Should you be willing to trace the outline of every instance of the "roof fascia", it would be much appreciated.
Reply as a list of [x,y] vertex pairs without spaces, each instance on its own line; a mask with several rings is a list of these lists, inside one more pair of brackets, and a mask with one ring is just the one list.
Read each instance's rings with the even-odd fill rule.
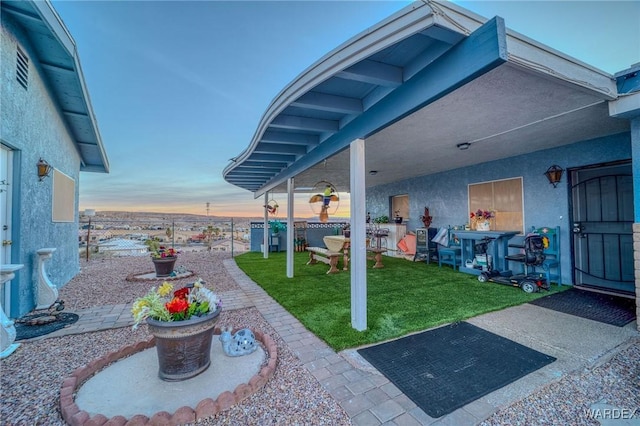
[[640,92],[636,92],[630,94],[622,95],[617,99],[608,103],[610,117],[629,119],[640,117]]
[[[578,86],[590,91],[596,91],[602,94],[608,100],[616,99],[618,93],[614,77],[608,73],[532,39],[513,30],[507,29],[507,43],[509,62],[519,66]],[[441,2],[427,1],[442,14],[454,16],[457,22],[473,31],[488,20],[451,2]]]
[[[82,96],[93,131],[95,135],[96,143],[102,163],[102,165],[86,165],[83,160],[80,171],[101,172],[109,173],[109,162],[104,148],[91,103],[89,93],[86,86],[75,42],[68,30],[55,10],[49,0],[44,1],[35,1],[31,2],[33,6],[50,32],[52,37],[65,49],[73,60],[76,69],[74,73],[77,77],[82,92]],[[79,142],[76,140],[76,147],[82,159],[82,157],[79,147]]]

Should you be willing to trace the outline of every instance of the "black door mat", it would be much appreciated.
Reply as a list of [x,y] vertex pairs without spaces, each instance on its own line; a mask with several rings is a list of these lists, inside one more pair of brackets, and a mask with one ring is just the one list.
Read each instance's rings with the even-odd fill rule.
[[465,322],[461,322],[403,338],[390,342],[358,350],[360,354],[385,376],[426,413],[433,418],[441,417],[554,361],[553,357],[544,354]]
[[43,322],[48,320],[47,318],[52,314],[48,313],[42,313],[29,315],[21,318],[15,322],[16,336],[16,341],[24,340],[33,338],[48,334],[61,329],[78,321],[79,317],[78,314],[61,312],[56,314],[55,315],[55,320],[42,324],[38,324],[38,319],[42,319]]
[[631,322],[636,318],[636,308],[634,299],[626,298],[572,288],[567,290],[537,299],[528,303],[560,312],[620,327],[622,327]]

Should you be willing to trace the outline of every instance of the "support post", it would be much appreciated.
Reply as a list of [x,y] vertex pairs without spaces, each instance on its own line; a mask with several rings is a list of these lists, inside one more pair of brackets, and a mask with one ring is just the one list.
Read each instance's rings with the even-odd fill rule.
[[294,178],[289,178],[287,181],[287,221],[286,244],[286,273],[288,278],[293,278],[294,274],[294,253],[295,251],[293,242],[295,230],[294,229]]
[[366,204],[365,181],[365,139],[355,139],[350,146],[350,209],[351,215],[350,224],[351,234],[350,238],[351,244],[350,252],[351,258],[351,323],[353,328],[359,331],[364,331],[367,327],[367,287],[366,254]]

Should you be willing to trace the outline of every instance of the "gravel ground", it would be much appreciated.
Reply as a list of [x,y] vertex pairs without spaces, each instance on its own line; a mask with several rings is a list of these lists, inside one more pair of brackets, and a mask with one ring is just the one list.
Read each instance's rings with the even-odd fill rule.
[[[640,338],[633,338],[626,348],[622,350],[609,361],[597,366],[565,376],[560,380],[550,384],[507,408],[497,412],[481,424],[482,426],[497,425],[597,425],[602,424],[588,414],[590,409],[607,406],[630,410],[623,413],[630,424],[640,425]],[[618,412],[621,418],[613,420],[613,425],[622,423],[623,412]]]
[[[134,331],[126,328],[24,342],[14,354],[0,362],[1,388],[0,425],[65,425],[59,410],[59,392],[62,381],[77,368],[118,348],[149,338],[145,325]],[[351,424],[348,415],[303,366],[280,337],[254,307],[232,311],[222,311],[219,321],[239,328],[248,327],[270,335],[276,342],[278,349],[278,363],[274,375],[261,390],[224,412],[205,420],[199,421],[198,425],[264,425],[268,424],[331,425]],[[77,309],[95,306],[128,303],[147,292],[153,283],[125,281],[128,275],[148,272],[152,267],[148,257],[91,259],[88,263],[82,262],[82,272],[60,290],[60,298],[65,301],[65,311],[72,312]],[[194,272],[218,293],[239,288],[226,272],[222,262],[231,255],[222,253],[183,253],[178,262]],[[177,285],[193,282],[195,276],[173,282]]]
[[[116,349],[148,338],[146,326],[142,326],[136,331],[126,328],[26,342],[10,357],[0,361],[0,425],[65,425],[59,412],[59,392],[61,381],[77,368]],[[525,399],[497,412],[481,425],[543,425],[550,424],[595,425],[600,424],[586,415],[589,408],[597,402],[631,410],[638,409],[634,420],[640,424],[640,337],[630,341],[627,347],[603,364],[565,377],[539,390]],[[279,359],[275,374],[264,388],[230,409],[211,418],[199,421],[197,425],[346,425],[351,424],[349,417],[339,405],[301,364],[288,347],[255,308],[221,312],[221,320],[235,327],[250,327],[270,335],[277,342]],[[129,303],[149,290],[151,282],[126,282],[126,276],[151,271],[148,257],[136,258],[92,258],[89,263],[82,262],[82,272],[60,290],[60,296],[66,303],[66,312],[101,305]],[[179,260],[180,264],[194,271],[219,293],[238,288],[222,264],[231,255],[223,253],[184,253]],[[173,282],[179,285],[193,281],[195,276]]]

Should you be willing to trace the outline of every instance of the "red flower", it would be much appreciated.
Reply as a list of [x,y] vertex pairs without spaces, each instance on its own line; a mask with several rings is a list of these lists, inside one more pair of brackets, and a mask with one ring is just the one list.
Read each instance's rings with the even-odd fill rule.
[[189,293],[189,288],[185,287],[180,289],[179,289],[174,292],[174,297],[180,299],[186,299]]
[[189,304],[186,299],[173,298],[170,302],[169,302],[165,304],[165,306],[169,312],[170,314],[174,314],[186,312],[189,307]]

